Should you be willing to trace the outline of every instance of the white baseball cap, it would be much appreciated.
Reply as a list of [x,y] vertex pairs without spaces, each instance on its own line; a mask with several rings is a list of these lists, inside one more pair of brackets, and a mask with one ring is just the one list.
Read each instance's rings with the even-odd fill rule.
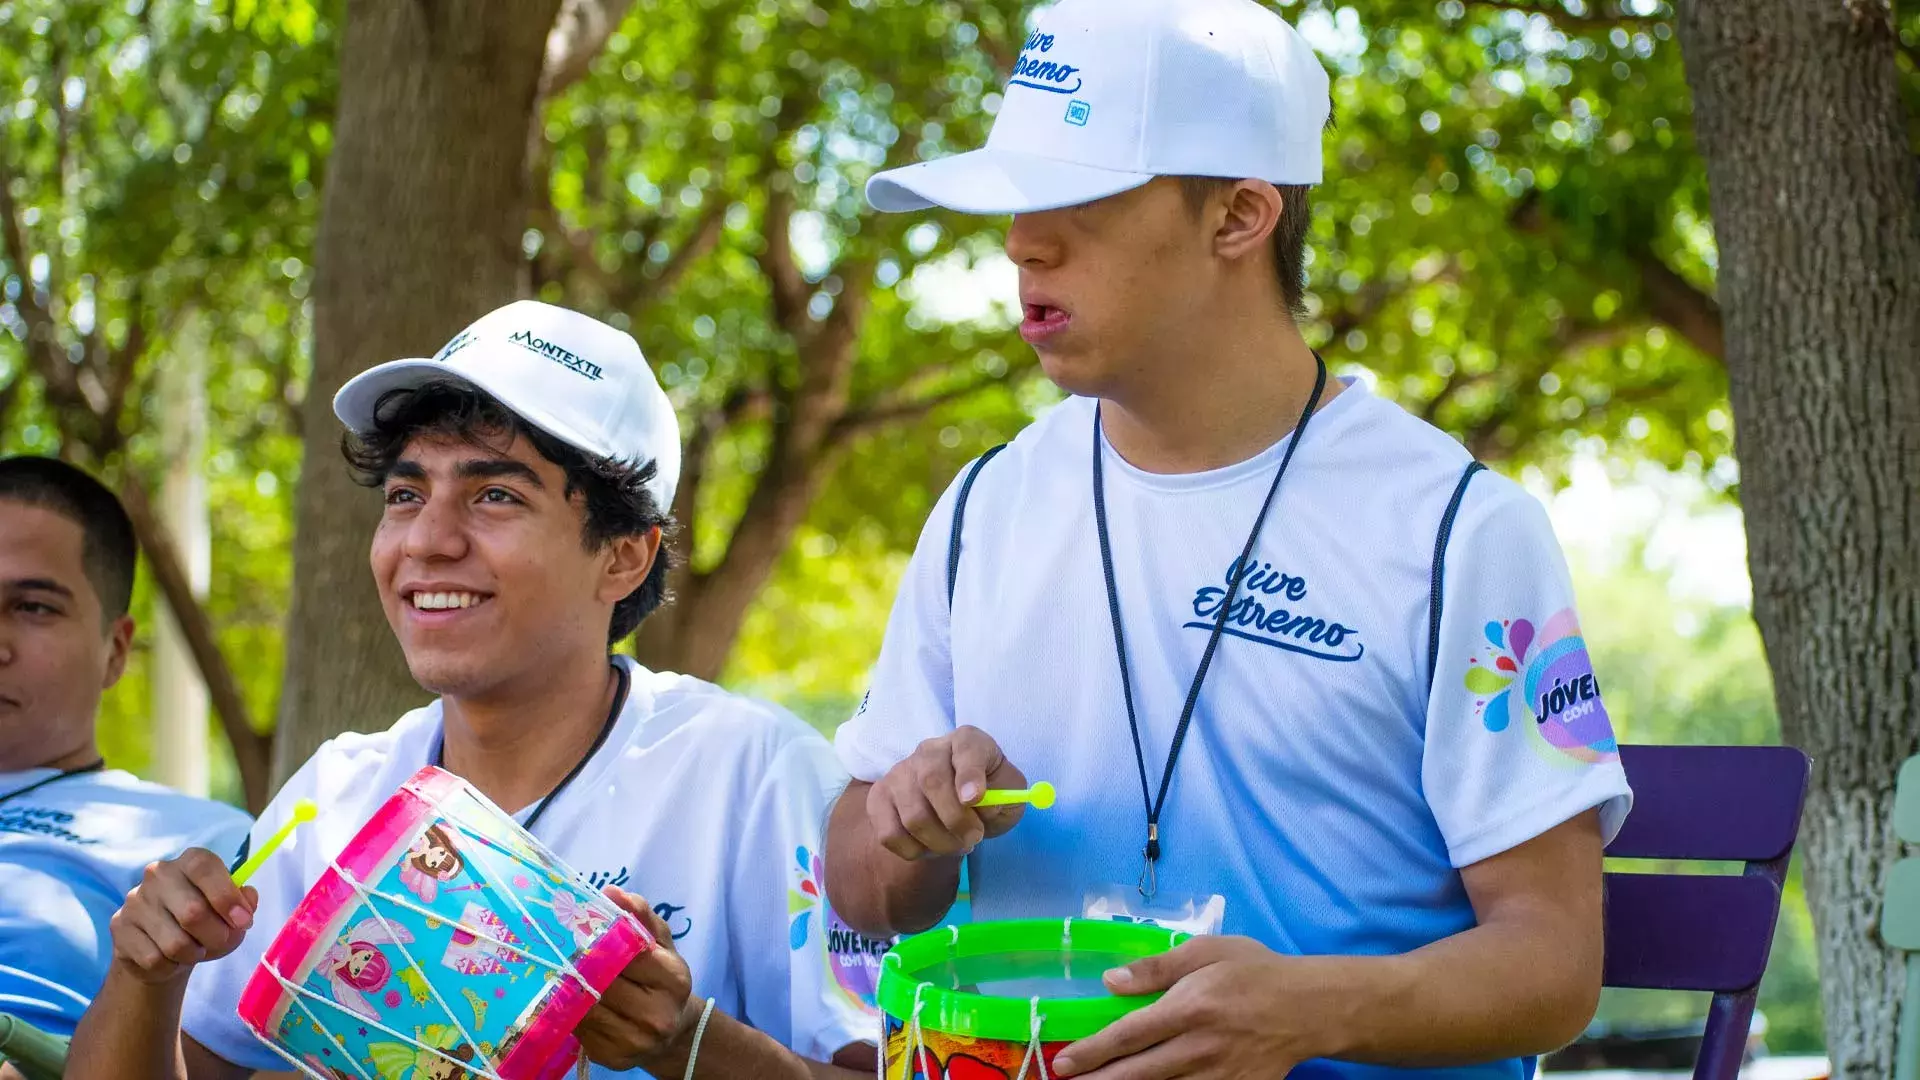
[[1322,180],[1322,134],[1330,114],[1329,77],[1310,46],[1289,23],[1253,0],[1063,0],[1038,15],[1004,92],[1004,99],[984,148],[877,174],[867,183],[867,198],[880,211],[906,211],[938,206],[965,213],[1023,213],[1079,205],[1141,186],[1159,175],[1261,179],[1277,184],[1315,184]]
[[536,428],[589,455],[632,464],[655,463],[656,473],[647,485],[663,512],[671,507],[680,471],[681,447],[676,414],[633,336],[573,310],[523,299],[482,316],[445,344],[432,359],[401,359],[378,365],[349,380],[333,399],[334,414],[350,429],[365,433],[375,428],[375,407],[385,394],[447,379],[473,385]]

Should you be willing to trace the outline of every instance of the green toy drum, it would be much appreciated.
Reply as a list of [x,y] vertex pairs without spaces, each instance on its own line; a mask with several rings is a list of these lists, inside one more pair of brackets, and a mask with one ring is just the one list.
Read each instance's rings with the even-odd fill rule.
[[939,928],[902,940],[884,956],[875,998],[883,1016],[881,1080],[1024,1080],[1052,1074],[1052,1058],[1066,1046],[1095,1033],[1160,996],[1117,997],[1106,991],[1101,977],[1109,969],[1170,950],[1190,936],[1151,925],[1081,919],[988,922]]

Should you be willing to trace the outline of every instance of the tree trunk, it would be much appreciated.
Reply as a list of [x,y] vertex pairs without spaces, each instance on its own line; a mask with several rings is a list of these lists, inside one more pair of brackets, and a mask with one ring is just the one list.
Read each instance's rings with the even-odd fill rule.
[[[196,319],[158,372],[160,443],[167,463],[157,507],[162,526],[173,541],[194,600],[204,602],[211,578],[211,535],[205,471],[207,411],[204,335]],[[153,731],[152,778],[181,792],[205,798],[209,790],[208,692],[183,628],[186,622],[164,603],[151,632],[150,690]]]
[[236,761],[247,809],[256,815],[266,804],[270,791],[271,740],[256,732],[230,665],[221,651],[207,614],[196,598],[190,578],[170,538],[138,481],[124,476],[119,493],[156,584],[193,655]]
[[1901,987],[1897,956],[1878,940],[1879,897],[1898,847],[1890,822],[1895,766],[1920,746],[1920,343],[1920,169],[1907,142],[1891,14],[1882,0],[1756,0],[1738,5],[1679,0],[1677,22],[1708,172],[1720,258],[1719,285],[1754,585],[1754,612],[1766,645],[1785,739],[1807,750],[1816,762],[1801,842],[1820,951],[1829,1050],[1837,1077],[1858,1080],[1890,1076]]
[[353,0],[347,7],[337,114],[316,252],[314,371],[303,412],[305,439],[297,514],[293,592],[275,762],[280,778],[299,766],[320,741],[342,730],[380,730],[427,697],[410,678],[369,579],[367,548],[380,500],[352,484],[338,453],[340,427],[331,412],[331,398],[348,377],[380,361],[431,354],[466,322],[515,298],[530,207],[526,157],[547,40],[560,0]]

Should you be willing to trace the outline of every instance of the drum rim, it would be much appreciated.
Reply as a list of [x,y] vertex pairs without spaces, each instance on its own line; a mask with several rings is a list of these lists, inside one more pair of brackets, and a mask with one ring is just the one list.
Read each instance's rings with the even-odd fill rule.
[[1161,995],[1043,998],[1037,1001],[945,989],[910,974],[928,969],[952,957],[982,956],[995,953],[1058,951],[1063,939],[1091,951],[1143,958],[1169,951],[1192,935],[1158,926],[1094,919],[1041,919],[994,921],[936,928],[901,940],[884,955],[875,998],[879,1008],[889,1019],[905,1023],[912,1015],[918,995],[924,1028],[950,1035],[1022,1043],[1030,1041],[1035,1007],[1041,1018],[1041,1042],[1071,1042],[1094,1034],[1122,1017],[1157,1000]]

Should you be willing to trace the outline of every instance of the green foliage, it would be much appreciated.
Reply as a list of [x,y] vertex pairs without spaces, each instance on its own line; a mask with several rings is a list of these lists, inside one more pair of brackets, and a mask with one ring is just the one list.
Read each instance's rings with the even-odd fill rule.
[[1482,458],[1531,461],[1555,469],[1578,438],[1599,435],[1617,452],[1673,465],[1715,461],[1731,451],[1723,371],[1670,321],[1677,311],[1718,316],[1709,298],[1715,255],[1707,225],[1705,177],[1692,145],[1689,98],[1672,29],[1657,18],[1591,22],[1452,0],[1385,0],[1370,4],[1289,9],[1318,43],[1334,42],[1336,131],[1329,136],[1328,182],[1316,192],[1315,319],[1331,354],[1375,368],[1391,395],[1464,438]]
[[[17,0],[0,6],[0,92],[7,96],[0,163],[17,207],[24,249],[6,251],[6,306],[0,321],[18,342],[26,339],[25,308],[35,298],[56,320],[62,350],[120,346],[136,331],[161,339],[191,310],[219,313],[218,336],[240,348],[240,361],[273,371],[283,366],[301,335],[288,305],[288,278],[303,282],[291,292],[302,298],[317,185],[328,146],[332,67],[329,35],[317,35],[316,11],[306,3],[254,4],[243,26],[192,2],[55,3]],[[16,374],[23,366],[10,349],[5,373]]]
[[[642,0],[578,82],[545,106],[534,175],[549,201],[528,225],[529,270],[537,291],[630,325],[662,372],[703,462],[690,542],[698,567],[718,564],[772,455],[784,401],[805,378],[802,342],[849,302],[863,311],[845,403],[852,418],[895,412],[892,423],[851,424],[820,453],[806,521],[751,616],[732,675],[758,683],[777,674],[807,694],[849,694],[880,627],[830,605],[909,549],[934,498],[965,460],[1009,435],[1050,398],[1001,308],[955,324],[931,316],[985,287],[963,268],[997,261],[1004,221],[947,214],[873,215],[858,194],[880,166],[977,145],[985,136],[1030,4],[875,0],[836,6],[797,0]],[[1656,315],[1649,266],[1696,290],[1710,289],[1714,259],[1682,72],[1662,8],[1608,22],[1578,5],[1554,16],[1427,0],[1376,0],[1345,7],[1316,1],[1280,7],[1320,45],[1337,79],[1328,181],[1317,193],[1311,334],[1337,363],[1372,367],[1386,392],[1461,434],[1484,456],[1556,470],[1572,438],[1599,435],[1618,453],[1673,464],[1723,458],[1730,438],[1721,369]],[[328,154],[340,4],[310,0],[11,2],[0,5],[0,160],[19,208],[27,258],[0,257],[0,395],[13,390],[0,445],[51,452],[113,429],[128,436],[102,466],[153,479],[151,373],[180,344],[189,312],[209,366],[216,559],[210,614],[229,646],[256,717],[272,715],[298,444],[290,407],[304,390],[313,228]],[[125,345],[135,326],[147,335],[120,406],[107,417],[50,387],[25,347],[24,297],[51,310],[62,353]],[[789,238],[801,311],[782,319],[769,236]],[[832,659],[798,656],[801,626],[834,626]]]
[[838,534],[806,530],[788,550],[778,573],[749,620],[730,663],[727,681],[751,693],[778,700],[828,735],[852,713],[865,686],[866,673],[875,657],[906,557],[888,544],[884,529],[876,526]]
[[[860,195],[866,178],[885,165],[973,146],[985,138],[997,78],[989,51],[1020,35],[1017,3],[977,5],[962,19],[958,5],[866,3],[824,9],[809,3],[706,0],[696,4],[639,3],[580,84],[548,108],[543,170],[552,199],[552,216],[529,239],[542,292],[632,327],[681,410],[701,479],[690,549],[703,570],[720,561],[756,483],[766,474],[788,402],[823,361],[803,352],[803,339],[822,331],[837,309],[853,304],[861,322],[846,391],[847,422],[812,466],[827,474],[812,524],[836,535],[847,520],[885,519],[895,549],[909,543],[920,524],[910,511],[978,449],[1002,439],[1025,420],[1013,397],[993,384],[1033,367],[1004,318],[986,326],[938,324],[917,311],[908,286],[919,267],[996,253],[1003,222],[948,214],[876,215]],[[799,310],[783,312],[775,281],[784,270],[797,274]],[[961,432],[961,438],[899,438],[901,429]],[[883,427],[874,415],[892,411],[898,421]],[[928,450],[901,456],[903,441]]]

